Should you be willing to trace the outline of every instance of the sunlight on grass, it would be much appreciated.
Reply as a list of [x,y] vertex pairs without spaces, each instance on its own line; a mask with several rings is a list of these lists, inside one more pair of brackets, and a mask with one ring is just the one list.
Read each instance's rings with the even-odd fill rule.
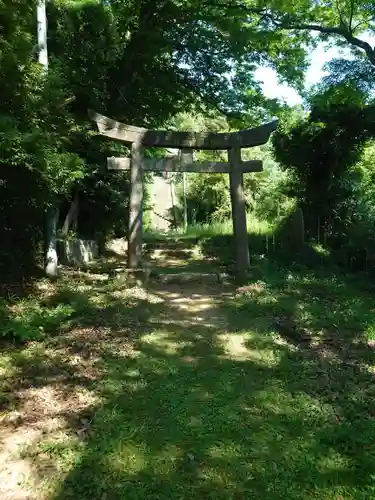
[[365,333],[367,338],[370,340],[375,340],[375,320],[373,320],[373,322],[367,326]]
[[331,253],[329,249],[323,246],[322,244],[318,243],[314,243],[310,246],[318,253],[316,254],[326,257],[328,257],[330,254]]
[[131,443],[128,438],[127,442],[119,442],[115,448],[106,456],[103,466],[109,470],[112,478],[115,479],[117,475],[120,481],[124,470],[126,470],[129,477],[136,475],[141,471],[147,467],[147,450],[145,446],[140,443]]
[[178,338],[174,339],[168,332],[160,331],[153,331],[152,334],[146,335],[141,338],[142,344],[148,344],[154,348],[163,352],[166,356],[170,356],[178,354],[188,346],[192,346],[192,342],[184,341]]
[[29,299],[14,300],[7,303],[0,301],[0,337],[13,337],[19,340],[41,339],[42,338],[72,314],[73,310],[70,305],[58,304],[53,308],[43,307],[35,296]]
[[38,488],[34,496],[38,500],[174,500],[204,498],[215,500],[245,499],[333,500],[374,498],[375,451],[373,352],[366,343],[375,337],[375,310],[371,283],[297,266],[278,267],[266,262],[259,264],[248,283],[239,288],[218,286],[188,290],[188,285],[168,287],[155,282],[149,290],[130,289],[115,279],[99,280],[87,273],[65,279],[45,296],[31,296],[5,312],[23,319],[25,328],[39,326],[49,333],[40,340],[9,348],[0,355],[0,374],[5,381],[0,400],[4,415],[18,413],[18,428],[5,421],[2,431],[10,439],[23,429],[26,437],[32,428],[38,435],[12,455],[11,460],[24,460],[33,467]]
[[2,353],[0,357],[0,377],[4,378],[6,377],[10,377],[16,372],[16,368],[14,365],[12,356],[5,353]]
[[[181,234],[185,234],[188,236],[192,236],[202,238],[207,238],[215,236],[224,235],[229,235],[233,234],[233,225],[232,221],[228,220],[223,222],[214,222],[210,224],[200,224],[192,225],[188,226],[187,231]],[[260,221],[252,216],[248,215],[247,220],[247,229],[250,234],[267,234],[270,230],[270,225],[265,221]]]
[[[173,237],[174,235],[180,238],[187,238],[191,237],[202,238],[208,238],[218,236],[225,236],[233,234],[233,221],[229,219],[221,222],[201,223],[188,225],[186,232],[183,228],[169,232],[168,236],[148,230],[147,233],[147,238],[157,237],[161,239]],[[247,228],[249,234],[264,235],[271,232],[272,228],[271,224],[264,220],[258,220],[253,214],[247,214]]]
[[217,339],[218,342],[221,346],[226,357],[237,361],[242,360],[251,360],[261,365],[263,363],[268,366],[276,365],[280,360],[279,353],[270,344],[266,345],[259,341],[259,334],[247,331],[246,331],[239,333],[228,333],[218,334]]

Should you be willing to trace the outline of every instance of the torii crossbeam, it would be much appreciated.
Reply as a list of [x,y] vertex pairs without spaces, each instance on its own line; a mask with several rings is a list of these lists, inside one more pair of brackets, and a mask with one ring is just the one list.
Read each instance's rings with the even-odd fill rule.
[[[257,160],[251,161],[241,161],[241,148],[248,148],[264,144],[268,141],[271,134],[277,127],[277,120],[256,128],[230,133],[218,133],[210,132],[204,133],[150,130],[124,124],[89,110],[90,118],[95,121],[101,134],[110,138],[131,144],[131,158],[108,158],[108,168],[112,170],[130,170],[131,180],[129,212],[128,255],[128,267],[134,269],[140,266],[142,255],[142,227],[143,171],[172,172],[228,173],[230,177],[230,185],[234,234],[236,243],[236,272],[237,278],[241,278],[249,269],[249,253],[243,180],[243,173],[262,171],[262,162]],[[221,150],[228,150],[228,162],[193,162],[192,149]],[[142,150],[147,147],[177,148],[181,150],[181,156],[161,159],[143,158]]]

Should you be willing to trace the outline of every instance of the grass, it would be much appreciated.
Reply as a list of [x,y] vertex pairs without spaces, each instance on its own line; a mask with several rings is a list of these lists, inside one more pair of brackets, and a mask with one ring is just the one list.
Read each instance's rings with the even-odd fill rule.
[[[206,238],[210,238],[222,235],[222,236],[233,235],[233,227],[231,219],[220,222],[214,222],[210,224],[190,224],[185,232],[183,228],[168,233],[168,238],[174,235],[180,238],[200,238],[198,239]],[[270,232],[272,226],[266,221],[260,221],[248,213],[247,220],[247,226],[249,234],[260,235],[265,235]],[[152,238],[156,235],[151,229],[149,233]]]
[[[186,233],[188,236],[192,236],[200,238],[208,238],[220,235],[229,235],[233,234],[233,230],[232,221],[228,220],[229,221],[218,222],[210,224],[199,224],[188,226]],[[266,234],[270,229],[270,228],[266,221],[259,221],[253,217],[249,216],[247,218],[247,226],[249,234]]]
[[[15,300],[7,311],[8,319],[43,326],[44,338],[19,346],[4,347],[1,357],[3,429],[15,437],[23,428],[35,431],[31,440],[28,433],[9,459],[11,464],[29,463],[26,485],[37,499],[150,500],[201,498],[220,500],[281,499],[334,500],[375,498],[375,419],[374,352],[368,342],[375,339],[374,286],[366,280],[295,266],[285,268],[260,260],[249,283],[234,293],[231,288],[216,289],[162,288],[153,284],[148,291],[129,289],[125,283],[98,273],[69,273],[53,286],[43,283],[35,295],[23,300],[19,310]],[[8,417],[19,415],[15,426]]]

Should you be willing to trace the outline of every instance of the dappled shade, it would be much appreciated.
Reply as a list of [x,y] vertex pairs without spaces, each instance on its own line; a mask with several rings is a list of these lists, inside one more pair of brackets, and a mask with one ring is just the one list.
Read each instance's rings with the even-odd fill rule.
[[[258,268],[246,286],[236,289],[232,285],[168,284],[150,281],[147,289],[132,289],[119,278],[108,278],[109,267],[68,276],[45,296],[42,303],[50,310],[65,304],[70,306],[70,312],[55,324],[56,334],[42,342],[7,352],[1,359],[7,374],[2,408],[17,416],[17,435],[32,422],[33,432],[22,452],[23,460],[31,464],[29,473],[37,485],[41,479],[46,480],[50,499],[173,499],[203,497],[226,500],[230,498],[304,499],[371,496],[373,492],[371,475],[375,467],[375,457],[371,443],[375,437],[374,414],[373,351],[367,347],[366,340],[372,336],[375,317],[372,307],[373,289],[359,288],[355,282],[306,270],[286,270],[268,263],[267,267]],[[309,341],[288,338],[274,323],[285,316],[296,329],[304,329],[310,333]],[[182,240],[176,255],[169,247],[157,259],[183,258],[189,247]],[[1,432],[14,432],[9,419]]]

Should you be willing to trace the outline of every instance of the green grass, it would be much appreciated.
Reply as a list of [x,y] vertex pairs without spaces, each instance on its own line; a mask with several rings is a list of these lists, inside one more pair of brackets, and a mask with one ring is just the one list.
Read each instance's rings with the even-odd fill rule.
[[[182,228],[178,230],[170,232],[166,237],[169,238],[174,235],[180,238],[209,238],[222,235],[233,235],[233,227],[231,219],[221,222],[217,222],[202,224],[190,224],[185,232]],[[270,232],[271,228],[271,225],[265,221],[261,221],[249,214],[247,217],[247,226],[249,234],[264,235]],[[163,237],[159,235],[151,230],[148,230],[148,234],[152,237],[156,236]]]
[[[283,269],[269,262],[258,266],[251,281],[233,298],[229,297],[208,305],[203,321],[194,321],[195,312],[176,308],[176,302],[160,302],[160,295],[168,290],[153,288],[148,295],[129,294],[125,285],[112,280],[92,280],[89,274],[76,275],[60,282],[49,297],[38,299],[38,307],[50,310],[69,306],[69,314],[61,319],[55,333],[42,341],[16,349],[5,350],[1,358],[0,373],[5,373],[5,400],[14,410],[19,403],[10,397],[12,389],[21,380],[27,380],[37,388],[60,387],[66,398],[86,389],[94,401],[83,409],[73,407],[64,415],[65,435],[57,437],[47,433],[37,442],[20,450],[21,457],[37,465],[42,461],[53,464],[55,473],[42,482],[44,497],[50,500],[100,500],[263,499],[289,499],[326,500],[375,498],[375,414],[374,355],[366,341],[375,338],[374,287],[368,281],[300,268]],[[287,316],[297,329],[307,329],[313,340],[308,343],[275,327],[275,317]],[[80,365],[73,369],[70,360],[74,353],[100,372],[99,376],[88,378]],[[93,329],[89,339],[83,339],[79,332],[88,328]]]

